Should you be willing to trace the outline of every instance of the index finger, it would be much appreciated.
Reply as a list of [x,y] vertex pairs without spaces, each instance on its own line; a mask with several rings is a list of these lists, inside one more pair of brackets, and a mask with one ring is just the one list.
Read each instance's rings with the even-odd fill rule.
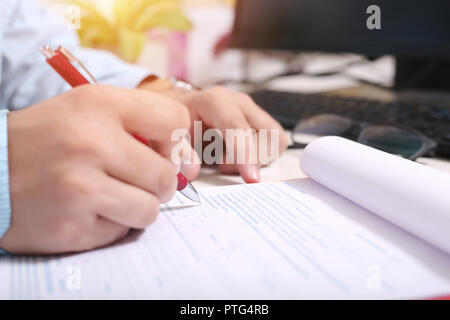
[[190,125],[190,116],[186,107],[173,99],[162,96],[162,95],[142,90],[128,89],[106,86],[90,85],[99,104],[105,105],[117,115],[125,130],[133,134],[138,134],[151,140],[163,142],[169,141],[173,131],[180,128],[189,129]]

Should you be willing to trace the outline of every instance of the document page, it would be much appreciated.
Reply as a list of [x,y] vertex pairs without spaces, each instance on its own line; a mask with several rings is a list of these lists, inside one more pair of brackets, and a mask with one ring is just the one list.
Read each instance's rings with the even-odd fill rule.
[[450,254],[450,175],[446,172],[441,171],[413,161],[407,160],[343,138],[329,136],[315,140],[307,146],[301,156],[300,161],[302,170],[308,177],[375,214]]
[[450,257],[444,253],[325,188],[308,179],[294,181],[207,188],[200,190],[202,204],[194,207],[178,194],[173,201],[163,206],[156,222],[144,231],[134,231],[120,243],[90,252],[66,256],[42,257],[14,257],[0,258],[0,298],[23,299],[55,298],[60,299],[129,299],[222,299],[383,298],[426,298],[450,293]]

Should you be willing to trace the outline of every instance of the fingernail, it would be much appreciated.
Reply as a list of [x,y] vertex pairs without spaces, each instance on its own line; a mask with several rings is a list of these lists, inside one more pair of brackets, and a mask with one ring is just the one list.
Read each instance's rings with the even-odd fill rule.
[[248,175],[250,179],[250,183],[260,182],[260,176],[259,169],[257,165],[250,165],[248,168]]

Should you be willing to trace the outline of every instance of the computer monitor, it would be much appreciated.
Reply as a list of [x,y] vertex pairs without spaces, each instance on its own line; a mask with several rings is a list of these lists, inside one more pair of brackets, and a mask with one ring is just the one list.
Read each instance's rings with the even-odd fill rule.
[[346,52],[354,52],[373,57],[388,54],[397,56],[397,67],[396,82],[398,86],[406,86],[413,76],[426,72],[419,83],[412,83],[409,87],[420,86],[450,89],[450,36],[450,1],[433,0],[266,0],[238,0],[235,21],[232,34],[231,46],[246,49],[283,49],[307,51]]
[[[232,46],[243,48],[257,48],[326,51],[337,52],[355,52],[373,56],[388,54],[409,57],[450,57],[450,1],[433,0],[275,0],[238,0],[232,39]],[[378,17],[372,16],[378,13]]]

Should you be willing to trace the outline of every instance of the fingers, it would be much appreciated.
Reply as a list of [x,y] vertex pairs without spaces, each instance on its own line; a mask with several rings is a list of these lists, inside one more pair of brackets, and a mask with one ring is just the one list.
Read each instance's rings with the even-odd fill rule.
[[259,168],[257,165],[243,164],[237,165],[224,163],[219,165],[219,169],[221,173],[226,174],[232,174],[239,173],[246,183],[256,183],[260,182],[261,178],[260,177]]
[[81,97],[90,99],[90,103],[92,106],[92,99],[97,100],[96,106],[104,106],[106,110],[112,112],[124,126],[125,130],[131,133],[136,133],[155,141],[169,141],[173,131],[180,128],[189,129],[190,125],[190,118],[189,113],[185,106],[172,99],[144,90],[136,90],[94,85],[89,85],[76,90],[83,90]]
[[142,229],[150,225],[156,218],[159,211],[160,202],[155,195],[134,187],[112,178],[105,175],[98,179],[98,199],[96,199],[96,214],[101,217],[124,227],[138,229]]
[[184,138],[180,143],[180,151],[181,151],[179,155],[181,163],[180,169],[183,175],[190,181],[194,180],[198,176],[200,169],[201,162],[197,153],[192,147],[189,141]]
[[258,129],[282,129],[281,125],[275,120],[264,110],[257,105],[247,94],[237,93],[237,98],[242,110],[248,121],[252,126],[253,128]]
[[144,136],[149,138],[154,141],[169,141],[174,130],[182,128],[189,129],[190,125],[190,120],[189,113],[185,106],[171,99],[145,91],[137,90],[130,90],[130,94],[126,96],[129,101],[126,105],[117,106],[126,130],[130,132],[137,132]]
[[131,135],[125,133],[120,135],[116,139],[118,151],[105,159],[104,168],[107,173],[111,176],[130,185],[144,190],[155,195],[161,202],[166,202],[170,200],[176,191],[177,181],[177,168],[170,160],[163,157],[155,151],[138,141]]
[[[98,217],[96,221],[91,227],[90,232],[85,233],[85,243],[87,244],[77,247],[82,249],[81,251],[88,251],[96,248],[103,247],[121,240],[128,234],[130,228],[116,223],[102,217]],[[78,249],[74,251],[80,251],[80,249]]]
[[[254,135],[250,125],[241,112],[234,112],[234,113],[225,117],[220,125],[223,129],[220,130],[225,133],[226,146],[225,165],[221,170],[226,170],[226,165],[231,163],[235,164],[235,167],[246,183],[255,183],[260,181],[260,178],[258,165],[257,148]],[[233,154],[230,156],[230,151]]]
[[[257,106],[247,95],[232,92],[220,87],[216,87],[206,91],[203,97],[204,101],[196,101],[200,105],[208,105],[209,108],[204,107],[199,109],[200,118],[204,120],[208,125],[216,128],[221,131],[227,144],[227,152],[233,151],[235,156],[231,164],[230,159],[226,159],[225,164],[219,166],[222,173],[231,173],[238,171],[246,182],[259,182],[260,180],[258,165],[261,161],[258,158],[257,137],[250,138],[248,135],[249,130],[268,129],[266,142],[268,146],[267,150],[271,150],[271,130],[274,129],[279,131],[284,142],[284,132],[278,123],[264,111]],[[235,138],[231,147],[230,142],[226,135],[227,129],[233,129],[237,135],[238,130],[244,130],[243,134],[245,138],[245,143],[237,143]],[[235,158],[242,152],[245,153],[246,161],[242,162]],[[285,148],[282,141],[279,151],[283,152]],[[266,165],[271,159],[261,162]]]
[[58,244],[63,244],[64,250],[54,246],[49,252],[76,252],[85,251],[104,246],[117,241],[125,237],[130,228],[139,229],[147,228],[156,218],[159,211],[160,203],[156,196],[143,190],[122,182],[109,176],[104,173],[97,171],[90,174],[91,181],[89,189],[92,191],[92,196],[86,197],[84,201],[90,205],[87,210],[91,214],[77,214],[72,216],[64,222],[57,226],[58,228],[57,234],[60,238]]
[[[189,129],[190,125],[190,118],[189,113],[186,107],[172,99],[145,91],[137,90],[130,90],[126,98],[128,101],[124,105],[116,106],[126,130],[133,133],[137,133],[142,136],[149,138],[149,146],[159,154],[166,158],[170,158],[173,149],[177,142],[171,140],[173,132],[178,129]],[[183,165],[183,172],[188,180],[193,180],[198,175],[200,168],[200,162],[197,155],[189,145],[190,152],[185,151],[182,160],[187,160],[185,155],[190,154],[197,156],[190,163]],[[155,170],[158,170],[158,163],[154,163],[153,168],[142,174],[140,180],[145,179],[150,182],[149,177]],[[170,199],[159,190],[152,189],[151,191],[156,192],[162,202],[166,202]],[[148,182],[142,181],[136,185],[148,189]],[[170,173],[165,166],[159,168],[160,171]],[[166,182],[159,182],[164,186]],[[124,176],[120,174],[117,176]],[[173,193],[168,194],[173,195]]]
[[[238,99],[244,114],[251,126],[257,130],[266,129],[267,131],[267,138],[268,150],[272,150],[271,146],[272,140],[272,134],[278,134],[277,144],[278,142],[278,155],[283,153],[287,148],[288,144],[288,140],[285,132],[282,126],[273,118],[265,111],[255,104],[255,102],[247,95],[239,93],[238,95]],[[275,160],[276,156],[271,154],[271,160]]]
[[151,148],[164,157],[169,159],[177,166],[177,171],[181,171],[184,176],[190,181],[194,180],[198,176],[200,169],[201,161],[197,153],[192,147],[190,143],[186,138],[187,137],[183,137],[177,143],[175,142],[171,145],[154,142],[150,142]]

